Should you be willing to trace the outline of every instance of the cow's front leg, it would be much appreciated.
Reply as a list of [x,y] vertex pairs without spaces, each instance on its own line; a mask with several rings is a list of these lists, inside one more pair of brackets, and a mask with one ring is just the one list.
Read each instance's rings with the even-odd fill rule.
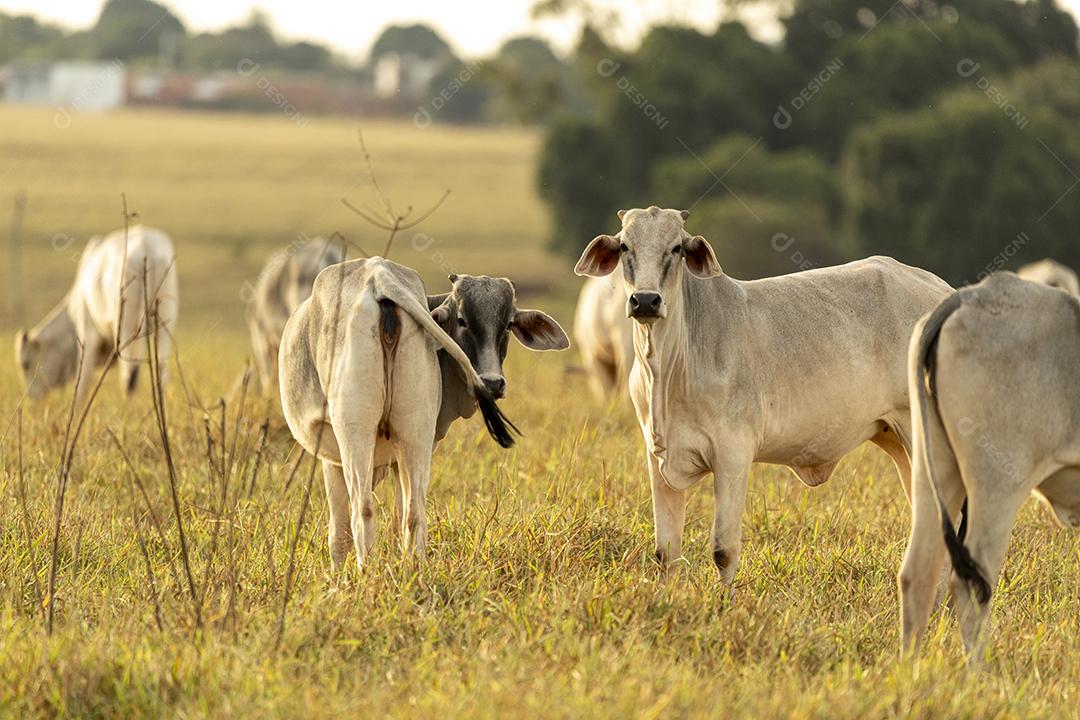
[[91,332],[84,336],[79,353],[74,397],[75,408],[81,408],[94,385],[94,374],[103,359],[100,349],[101,343],[97,335]]
[[648,460],[653,502],[656,549],[656,559],[665,574],[671,574],[682,555],[681,545],[685,519],[686,497],[684,492],[670,487],[660,473],[657,460],[650,453]]
[[714,472],[714,521],[712,535],[712,558],[720,573],[723,582],[732,586],[740,557],[742,533],[742,522],[748,486],[749,461],[739,461],[717,466]]

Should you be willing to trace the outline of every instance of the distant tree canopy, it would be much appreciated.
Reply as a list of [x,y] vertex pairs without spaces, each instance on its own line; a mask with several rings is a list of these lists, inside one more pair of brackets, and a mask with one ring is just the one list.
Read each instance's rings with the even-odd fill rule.
[[376,40],[370,52],[370,61],[373,65],[384,55],[389,53],[412,54],[424,59],[439,60],[453,57],[453,53],[448,43],[433,29],[425,24],[404,25],[395,25],[387,27]]
[[18,59],[42,59],[54,57],[65,45],[66,35],[62,30],[54,26],[40,23],[34,18],[27,16],[17,16],[0,13],[0,63]]
[[524,36],[511,39],[504,43],[493,59],[485,64],[485,78],[493,87],[494,105],[493,112],[496,118],[518,123],[538,123],[547,121],[564,106],[568,94],[570,81],[569,68],[562,63],[552,50],[549,44],[540,38]]
[[1027,240],[1009,251],[1008,268],[1025,258],[1051,254],[1080,267],[1080,185],[1070,194],[1080,163],[1076,126],[1080,119],[1080,80],[1076,22],[1049,0],[954,0],[940,3],[881,0],[793,0],[782,46],[759,44],[737,23],[723,23],[712,34],[681,27],[655,27],[632,52],[611,51],[598,36],[590,37],[588,63],[584,36],[573,61],[589,104],[548,127],[537,182],[559,229],[551,244],[573,257],[596,234],[612,230],[617,209],[656,203],[692,210],[689,228],[710,237],[726,270],[743,277],[776,274],[882,251],[927,267],[955,282],[976,277],[1021,232]]
[[422,24],[389,26],[375,39],[367,70],[351,67],[318,43],[281,41],[261,12],[220,32],[189,34],[166,0],[107,0],[94,26],[74,33],[27,17],[0,14],[0,60],[74,58],[119,59],[130,65],[172,63],[190,71],[233,71],[245,58],[269,69],[360,79],[386,53],[411,54],[438,64],[421,106],[411,99],[396,110],[416,115],[416,122],[503,122],[546,125],[538,167],[538,188],[554,219],[553,248],[574,257],[591,237],[617,227],[617,209],[655,203],[692,210],[689,227],[711,239],[727,271],[745,277],[776,274],[882,251],[927,267],[955,282],[973,278],[986,268],[1049,254],[1080,267],[1080,135],[1080,67],[1077,22],[1053,0],[756,0],[783,9],[781,44],[758,43],[739,22],[723,22],[710,33],[671,24],[652,27],[633,50],[614,46],[604,34],[619,26],[620,9],[590,0],[534,0],[534,17],[573,16],[582,27],[575,49],[562,58],[540,37],[512,37],[491,58],[462,60],[433,28]]
[[814,69],[839,52],[843,45],[866,38],[880,29],[894,25],[933,25],[939,23],[947,25],[978,23],[999,37],[1027,64],[1054,54],[1076,55],[1077,29],[1073,18],[1052,0],[1033,0],[1021,3],[1010,0],[950,0],[946,2],[896,2],[892,0],[795,0],[792,13],[784,18],[785,46],[789,54],[806,70]]
[[300,72],[313,72],[344,69],[328,48],[309,42],[282,43],[274,34],[268,16],[256,10],[243,24],[212,33],[188,34],[182,22],[163,4],[149,0],[107,0],[95,24],[86,31],[68,32],[57,26],[41,23],[31,17],[0,14],[0,62],[22,59],[117,59],[129,65],[156,64],[160,58],[190,70],[234,70],[240,60],[248,59],[270,67]]
[[[1058,114],[1051,105],[1024,104],[1026,114],[1011,117],[976,89],[960,89],[943,97],[934,109],[885,118],[857,130],[849,146],[843,174],[844,184],[850,188],[845,219],[850,235],[861,238],[861,249],[891,254],[903,260],[931,267],[953,282],[971,281],[993,264],[998,254],[1009,247],[1008,267],[1049,255],[1080,268],[1080,195],[1073,195],[1078,181],[1072,168],[1080,168],[1080,138],[1075,134],[1077,115]],[[1080,85],[1080,68],[1057,65],[1037,68],[1034,73],[1016,77],[1001,90],[1010,97],[1026,94],[1018,87],[1033,79],[1043,85],[1072,83],[1073,96]],[[1063,105],[1075,114],[1075,96]]]
[[128,61],[139,58],[157,56],[162,42],[167,38],[178,40],[184,37],[186,32],[183,24],[168,8],[151,0],[107,0],[91,33],[92,39],[100,57]]

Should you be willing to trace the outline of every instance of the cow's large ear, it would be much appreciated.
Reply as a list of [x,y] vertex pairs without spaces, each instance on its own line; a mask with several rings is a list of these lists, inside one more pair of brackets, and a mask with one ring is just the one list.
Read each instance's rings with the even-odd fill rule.
[[619,263],[621,241],[617,236],[599,235],[590,242],[575,267],[575,273],[580,276],[602,277],[611,274]]
[[516,310],[511,326],[512,332],[520,343],[528,349],[539,351],[564,350],[569,347],[569,340],[565,332],[557,321],[541,311],[537,310]]
[[444,329],[448,327],[450,321],[453,315],[452,296],[448,293],[432,296],[428,296],[428,306],[433,320]]
[[716,277],[722,274],[722,269],[716,258],[713,250],[704,237],[699,235],[686,238],[683,243],[684,256],[687,267],[692,274],[701,278],[707,278]]
[[450,294],[448,293],[441,293],[443,294],[429,295],[427,297],[427,304],[429,311],[433,311],[436,309],[446,301]]

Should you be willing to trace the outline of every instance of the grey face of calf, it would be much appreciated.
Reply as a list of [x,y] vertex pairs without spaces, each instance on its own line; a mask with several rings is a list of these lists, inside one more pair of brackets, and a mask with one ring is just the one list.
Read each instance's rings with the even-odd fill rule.
[[507,386],[502,366],[505,359],[511,334],[526,348],[539,351],[566,349],[570,345],[566,334],[556,321],[541,311],[517,309],[514,286],[508,279],[483,276],[451,275],[452,291],[445,295],[428,297],[433,317],[464,351],[493,397],[500,398],[505,395]]
[[610,275],[621,262],[627,293],[627,316],[643,323],[650,324],[667,317],[669,302],[680,296],[684,268],[696,277],[707,278],[719,276],[722,270],[710,245],[702,236],[691,236],[683,227],[689,212],[651,206],[646,209],[635,209],[619,211],[622,228],[616,235],[599,235],[588,245],[575,268],[576,274],[598,277]]
[[26,330],[21,330],[16,334],[15,347],[15,357],[18,368],[26,389],[27,396],[33,399],[42,397],[54,388],[64,385],[74,374],[72,353],[75,349],[66,347],[61,343],[46,343],[43,339],[32,337]]

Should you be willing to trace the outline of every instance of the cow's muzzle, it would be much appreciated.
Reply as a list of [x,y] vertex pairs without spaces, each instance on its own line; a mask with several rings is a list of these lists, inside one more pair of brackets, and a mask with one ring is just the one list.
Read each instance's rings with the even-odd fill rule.
[[490,374],[486,373],[479,376],[484,383],[486,388],[493,398],[500,399],[505,396],[506,386],[506,380],[502,375]]
[[666,314],[663,298],[658,292],[635,292],[629,296],[627,304],[627,316],[631,318],[645,320],[661,318]]

